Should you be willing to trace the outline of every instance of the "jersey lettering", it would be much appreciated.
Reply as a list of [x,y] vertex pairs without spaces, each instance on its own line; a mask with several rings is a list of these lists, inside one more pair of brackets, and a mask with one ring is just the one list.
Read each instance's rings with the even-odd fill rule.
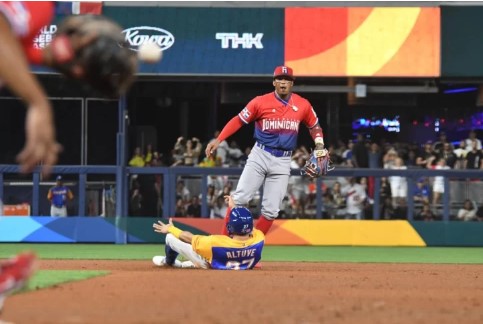
[[251,249],[247,250],[241,250],[227,251],[226,255],[228,259],[238,258],[243,257],[252,257],[255,255],[256,249]]
[[277,119],[275,120],[267,119],[263,119],[262,122],[262,131],[271,130],[278,130],[280,129],[285,130],[289,130],[298,131],[299,127],[299,121],[291,120],[284,120],[286,119],[281,120]]

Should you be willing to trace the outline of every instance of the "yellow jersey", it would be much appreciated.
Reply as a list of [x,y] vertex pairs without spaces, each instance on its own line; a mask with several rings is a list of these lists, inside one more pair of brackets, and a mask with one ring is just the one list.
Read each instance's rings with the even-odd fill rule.
[[234,239],[224,235],[194,235],[191,243],[194,251],[208,261],[213,269],[226,270],[242,270],[251,269],[260,261],[265,237],[261,230],[253,229],[251,236],[248,240],[243,241]]

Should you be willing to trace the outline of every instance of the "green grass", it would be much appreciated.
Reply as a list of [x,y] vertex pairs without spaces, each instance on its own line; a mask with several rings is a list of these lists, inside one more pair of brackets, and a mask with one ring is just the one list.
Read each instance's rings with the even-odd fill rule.
[[[416,263],[483,264],[483,248],[477,247],[472,248],[422,247],[341,247],[309,246],[265,246],[263,253],[263,261],[324,262],[353,262],[376,263]],[[105,244],[9,244],[1,243],[0,248],[0,258],[6,258],[24,250],[35,250],[41,259],[97,259],[120,260],[151,260],[153,255],[164,255],[164,246],[152,244],[131,244],[125,245]]]
[[21,291],[31,290],[35,290],[55,285],[61,284],[67,282],[83,280],[94,277],[108,274],[110,272],[106,271],[84,270],[80,271],[76,270],[42,270],[35,273],[29,281],[26,287]]

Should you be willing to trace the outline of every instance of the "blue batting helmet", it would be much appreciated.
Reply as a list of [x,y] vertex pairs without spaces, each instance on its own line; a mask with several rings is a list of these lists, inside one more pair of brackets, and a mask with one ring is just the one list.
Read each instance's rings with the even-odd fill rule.
[[226,226],[229,234],[244,235],[251,233],[253,229],[253,218],[251,212],[247,208],[243,207],[236,207],[231,210],[231,212],[229,216],[229,220]]

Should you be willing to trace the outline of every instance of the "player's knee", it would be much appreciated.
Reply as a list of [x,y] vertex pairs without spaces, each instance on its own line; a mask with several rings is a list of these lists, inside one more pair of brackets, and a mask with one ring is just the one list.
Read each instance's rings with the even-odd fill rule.
[[249,200],[248,198],[236,195],[237,194],[233,194],[232,197],[234,202],[236,206],[248,206]]
[[172,246],[173,243],[176,239],[174,235],[170,233],[168,233],[167,235],[166,233],[165,244],[171,246]]

